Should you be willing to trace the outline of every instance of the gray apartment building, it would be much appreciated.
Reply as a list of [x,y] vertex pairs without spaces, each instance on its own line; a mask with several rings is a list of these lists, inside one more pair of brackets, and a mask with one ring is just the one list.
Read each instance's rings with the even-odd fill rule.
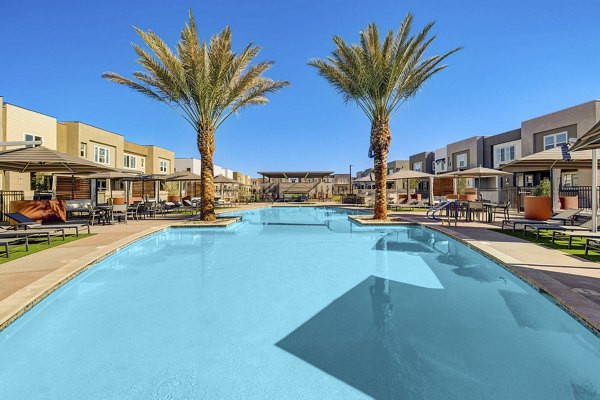
[[[574,141],[585,133],[600,120],[600,100],[594,100],[582,104],[520,122],[520,128],[490,136],[476,136],[449,144],[432,152],[421,152],[410,157],[411,169],[417,170],[423,166],[419,163],[424,160],[424,155],[433,153],[432,171],[436,174],[482,166],[489,168],[499,168],[503,165],[523,157]],[[537,185],[541,180],[550,176],[550,170],[533,170],[516,174],[512,177],[504,178],[484,178],[479,184],[482,194],[491,200],[502,200],[501,190],[510,187],[531,187]],[[561,187],[591,186],[591,170],[565,169],[561,171]],[[444,183],[442,179],[437,179],[434,188],[435,195],[443,195],[454,189],[452,184]],[[470,180],[467,185],[475,185],[474,180]]]

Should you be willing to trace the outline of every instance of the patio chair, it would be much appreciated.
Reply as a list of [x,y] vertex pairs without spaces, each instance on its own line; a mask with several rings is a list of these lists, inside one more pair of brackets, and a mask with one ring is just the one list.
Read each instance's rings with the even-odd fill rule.
[[158,210],[156,201],[146,201],[148,202],[144,202],[144,214],[149,217],[156,217],[157,212]]
[[92,226],[93,226],[95,222],[100,223],[101,223],[104,216],[104,215],[103,211],[95,208],[90,204],[87,204],[88,212],[88,224]]
[[119,223],[120,222],[122,217],[124,221],[126,224],[129,213],[127,204],[123,204],[121,205],[113,205],[112,208],[111,217],[114,222],[115,217]]
[[467,215],[467,219],[472,222],[474,214],[478,216],[477,217],[478,221],[481,221],[482,214],[484,213],[484,206],[483,201],[473,201],[468,203],[468,206],[466,211]]
[[15,229],[22,227],[26,230],[31,229],[36,229],[61,231],[64,240],[64,229],[74,229],[77,237],[79,234],[79,228],[87,228],[88,234],[90,233],[90,228],[89,224],[79,223],[63,223],[41,224],[18,212],[14,213],[6,213],[5,216],[12,220],[16,222]]
[[65,240],[64,230],[44,230],[26,231],[28,230],[18,231],[5,228],[0,228],[0,238],[25,238],[26,244],[26,248],[28,251],[28,238],[31,237],[41,236],[45,237],[49,246],[51,243],[51,239],[50,235],[59,232],[62,236],[63,240]]

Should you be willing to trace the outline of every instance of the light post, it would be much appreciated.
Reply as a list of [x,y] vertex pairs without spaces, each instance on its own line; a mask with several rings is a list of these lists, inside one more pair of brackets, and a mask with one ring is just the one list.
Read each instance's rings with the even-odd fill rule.
[[349,166],[349,172],[350,176],[349,179],[350,191],[350,195],[354,194],[353,193],[352,176],[352,169],[353,165],[351,163]]

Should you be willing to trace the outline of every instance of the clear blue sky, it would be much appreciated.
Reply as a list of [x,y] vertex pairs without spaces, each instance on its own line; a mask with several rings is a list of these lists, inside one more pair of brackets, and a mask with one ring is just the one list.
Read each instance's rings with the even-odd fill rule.
[[355,170],[371,166],[368,158],[369,120],[354,105],[344,105],[338,94],[305,63],[312,57],[326,57],[332,48],[331,36],[337,34],[355,43],[360,30],[373,20],[383,29],[396,29],[406,12],[413,12],[417,28],[435,19],[438,39],[432,49],[438,53],[460,45],[466,48],[448,59],[449,67],[426,84],[421,93],[398,112],[392,122],[393,140],[389,159],[403,159],[415,153],[440,147],[452,141],[476,135],[491,135],[519,127],[520,121],[600,97],[600,25],[597,21],[600,10],[598,0],[486,1],[317,0],[313,1],[286,0],[172,1],[159,0],[129,1],[20,1],[3,1],[0,7],[2,38],[0,45],[0,94],[9,102],[55,116],[60,120],[78,120],[126,135],[128,140],[170,148],[180,157],[197,157],[194,131],[167,107],[100,78],[101,73],[110,70],[128,75],[137,68],[130,42],[140,42],[130,25],[153,30],[174,46],[187,16],[187,10],[192,7],[204,39],[228,25],[232,26],[236,50],[253,41],[264,48],[258,59],[276,61],[270,77],[292,81],[292,86],[272,96],[270,105],[249,109],[225,123],[217,134],[216,163],[254,176],[258,170],[333,170],[344,173],[352,162]]

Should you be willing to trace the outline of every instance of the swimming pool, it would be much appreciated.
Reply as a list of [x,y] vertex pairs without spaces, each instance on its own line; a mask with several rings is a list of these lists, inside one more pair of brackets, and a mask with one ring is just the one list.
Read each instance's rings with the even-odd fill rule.
[[347,221],[347,211],[310,207],[291,207],[242,211],[243,222],[227,229],[186,228],[166,230],[135,243],[109,257],[53,293],[0,334],[0,399],[367,399],[600,399],[600,339],[540,294],[494,262],[443,235],[418,226],[361,228]]

